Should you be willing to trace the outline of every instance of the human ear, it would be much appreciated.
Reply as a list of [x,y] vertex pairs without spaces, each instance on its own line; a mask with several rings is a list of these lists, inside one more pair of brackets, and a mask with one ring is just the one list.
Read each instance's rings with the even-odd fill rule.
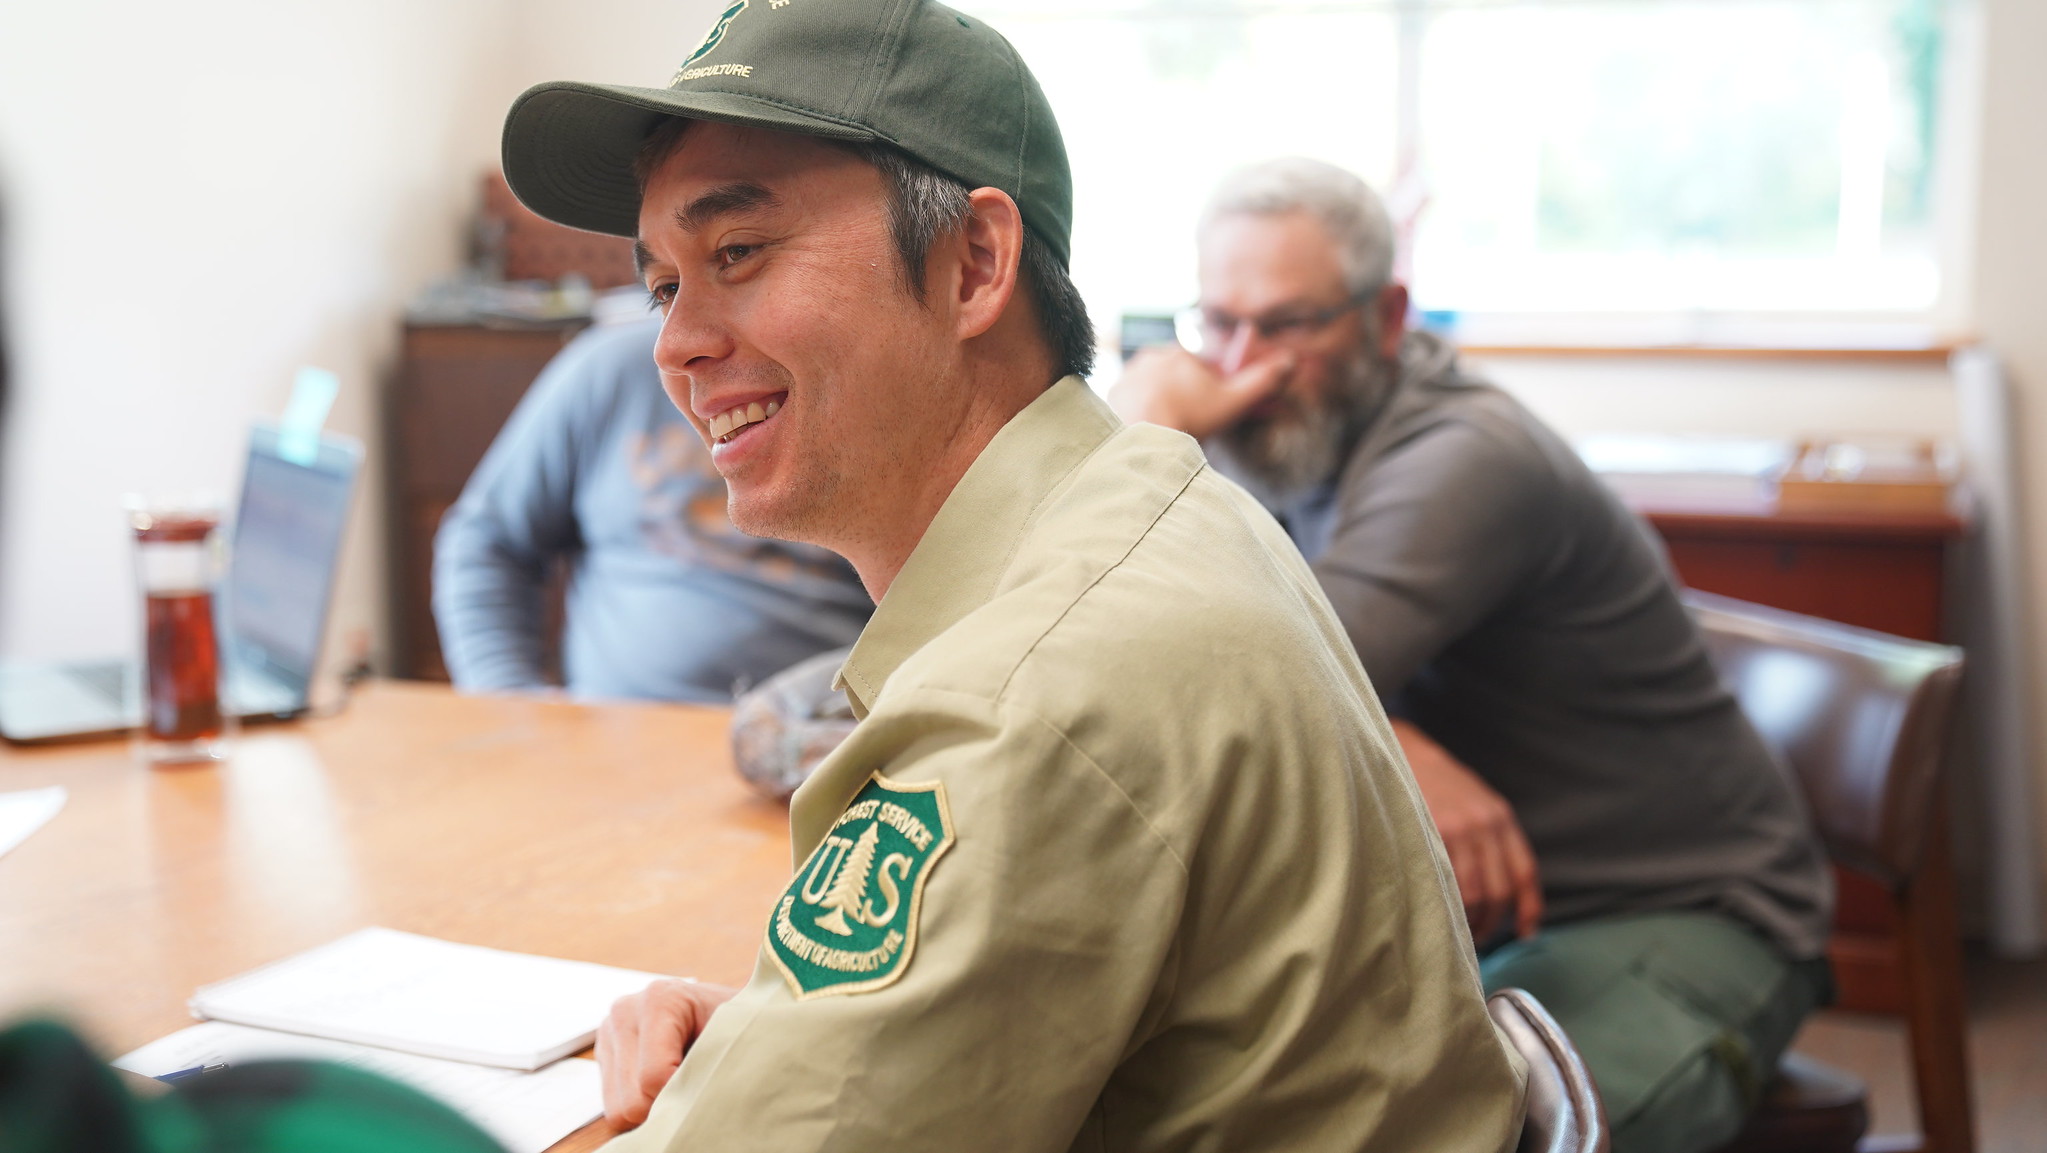
[[1008,194],[991,187],[980,187],[969,194],[970,212],[948,254],[955,265],[956,278],[955,299],[957,335],[965,340],[987,333],[1003,315],[1016,291],[1024,232],[1019,210]]

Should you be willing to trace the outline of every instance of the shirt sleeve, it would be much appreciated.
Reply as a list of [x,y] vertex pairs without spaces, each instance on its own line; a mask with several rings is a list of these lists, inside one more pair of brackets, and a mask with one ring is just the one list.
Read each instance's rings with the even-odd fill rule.
[[549,683],[544,663],[543,593],[552,562],[580,547],[574,506],[579,463],[600,431],[589,393],[601,386],[588,344],[572,345],[548,365],[527,392],[442,521],[436,536],[433,575],[433,609],[445,662],[456,687],[475,692],[543,687]]
[[1312,567],[1343,624],[1376,690],[1383,696],[1398,693],[1423,666],[1508,600],[1517,587],[1539,578],[1562,530],[1558,480],[1541,455],[1525,438],[1471,423],[1446,422],[1418,431],[1356,475],[1346,477],[1339,498],[1338,521],[1326,550]]
[[[778,967],[768,941],[749,987],[719,1010],[642,1127],[617,1143],[616,1151],[745,1149],[784,1152],[836,1149],[954,1152],[996,1144],[1012,1153],[1059,1153],[1072,1147],[1120,1059],[1140,1043],[1172,980],[1175,935],[1188,889],[1183,864],[1104,774],[1060,735],[1033,717],[970,697],[912,689],[869,718],[798,796],[792,823],[804,843],[807,805],[828,793],[827,819],[877,771],[903,787],[941,787],[955,842],[935,862],[921,896],[903,895],[916,920],[899,970],[877,988],[822,994],[802,989]],[[797,897],[813,871],[805,864],[776,908]],[[811,925],[818,910],[798,905],[797,926]]]

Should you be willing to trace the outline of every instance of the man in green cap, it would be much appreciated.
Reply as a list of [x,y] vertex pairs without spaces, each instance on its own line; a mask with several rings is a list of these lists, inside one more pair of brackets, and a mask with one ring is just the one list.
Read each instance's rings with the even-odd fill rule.
[[1446,862],[1367,681],[1313,576],[1268,514],[1206,466],[1195,441],[1160,428],[1124,428],[1077,376],[1091,365],[1093,332],[1066,272],[1071,183],[1056,122],[1031,74],[1004,39],[976,19],[918,0],[738,0],[662,89],[546,83],[520,97],[505,125],[505,173],[526,204],[557,222],[636,238],[645,281],[666,318],[654,355],[668,392],[709,443],[741,529],[826,546],[850,560],[879,606],[840,675],[861,723],[792,801],[796,875],[766,915],[760,961],[743,991],[667,981],[618,1004],[598,1040],[609,1116],[630,1127],[616,1151],[723,1148],[1509,1150],[1518,1136],[1524,1070],[1489,1022]]

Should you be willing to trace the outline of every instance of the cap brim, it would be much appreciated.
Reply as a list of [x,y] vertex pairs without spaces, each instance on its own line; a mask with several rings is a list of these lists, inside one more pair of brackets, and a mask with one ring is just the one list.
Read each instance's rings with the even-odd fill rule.
[[641,196],[633,164],[643,140],[662,117],[679,116],[848,140],[875,139],[872,130],[830,117],[729,92],[659,89],[554,81],[531,88],[516,100],[507,116],[501,145],[504,176],[518,199],[541,217],[575,228],[625,237],[636,236]]

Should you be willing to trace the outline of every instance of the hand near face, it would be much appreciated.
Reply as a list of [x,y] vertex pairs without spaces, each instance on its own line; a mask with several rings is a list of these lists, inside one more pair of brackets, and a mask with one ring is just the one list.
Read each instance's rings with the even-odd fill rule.
[[1420,730],[1406,721],[1394,720],[1393,727],[1449,858],[1475,942],[1483,942],[1508,923],[1521,938],[1532,936],[1540,925],[1544,905],[1534,856],[1508,802]]
[[1277,393],[1285,384],[1296,360],[1291,352],[1279,352],[1226,373],[1181,348],[1162,346],[1141,350],[1127,365],[1107,400],[1127,423],[1147,422],[1173,428],[1202,440],[1232,425],[1260,402]]
[[595,1047],[601,1073],[605,1118],[620,1129],[635,1127],[646,1120],[653,1101],[681,1063],[682,1057],[705,1027],[715,1009],[737,993],[735,989],[683,980],[660,980],[638,993],[617,1000],[600,1029]]

